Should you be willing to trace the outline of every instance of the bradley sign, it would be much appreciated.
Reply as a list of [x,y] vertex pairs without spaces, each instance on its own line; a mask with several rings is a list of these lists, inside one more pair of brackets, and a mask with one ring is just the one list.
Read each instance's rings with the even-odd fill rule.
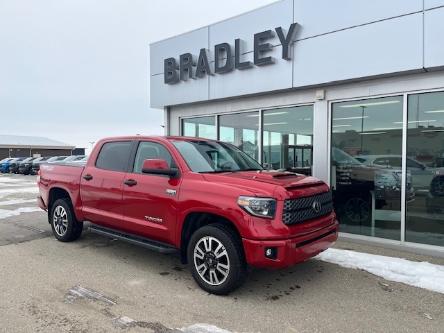
[[228,73],[236,69],[241,70],[252,68],[253,64],[257,66],[263,66],[275,63],[275,58],[265,54],[273,49],[272,43],[266,42],[272,39],[277,35],[280,41],[282,48],[282,59],[287,60],[291,60],[291,45],[294,41],[298,26],[297,22],[290,25],[287,34],[281,27],[277,27],[274,31],[268,30],[254,34],[254,61],[242,61],[241,57],[243,53],[241,39],[235,39],[234,52],[231,45],[227,43],[221,43],[214,46],[214,71],[210,65],[209,56],[205,48],[200,49],[199,55],[196,62],[191,53],[184,53],[179,56],[179,62],[174,58],[168,58],[164,60],[164,84],[175,84],[181,81],[186,81],[189,79],[202,78],[208,75]]

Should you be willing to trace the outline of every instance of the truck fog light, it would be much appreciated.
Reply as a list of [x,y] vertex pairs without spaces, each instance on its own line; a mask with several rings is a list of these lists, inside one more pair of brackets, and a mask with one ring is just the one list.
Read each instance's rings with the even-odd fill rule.
[[273,247],[267,247],[269,248],[265,248],[265,257],[269,259],[276,259],[277,257],[277,248]]

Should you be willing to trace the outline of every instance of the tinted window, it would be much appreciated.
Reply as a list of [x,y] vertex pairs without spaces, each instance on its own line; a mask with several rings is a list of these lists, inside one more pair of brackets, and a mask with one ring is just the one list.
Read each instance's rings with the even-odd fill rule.
[[128,141],[124,142],[113,142],[105,143],[102,147],[96,162],[96,167],[102,169],[110,170],[115,171],[121,171],[123,172],[127,170],[128,163],[130,155],[131,146],[132,142]]
[[171,155],[166,148],[162,145],[157,143],[151,142],[141,142],[139,145],[136,156],[133,171],[136,173],[142,173],[142,168],[144,160],[149,159],[162,159],[167,161],[169,168],[174,168],[175,166]]
[[[332,110],[331,144],[332,148],[332,170],[331,184],[334,195],[334,204],[343,232],[400,240],[401,234],[401,171],[403,107],[403,96],[381,98],[333,103]],[[338,159],[345,154],[352,158],[367,158],[367,163],[374,167],[367,167],[363,165],[349,164],[347,159],[338,163]],[[410,201],[414,196],[407,195]]]

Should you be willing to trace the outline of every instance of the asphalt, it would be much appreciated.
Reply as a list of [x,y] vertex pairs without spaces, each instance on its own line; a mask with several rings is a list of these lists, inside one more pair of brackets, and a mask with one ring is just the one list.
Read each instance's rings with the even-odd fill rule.
[[[0,332],[173,332],[175,328],[183,328],[198,323],[204,323],[235,332],[444,332],[444,295],[426,290],[384,280],[364,271],[349,269],[316,260],[312,260],[283,271],[252,270],[245,285],[228,296],[213,296],[199,289],[177,257],[164,255],[118,241],[92,234],[86,230],[80,240],[72,243],[60,243],[53,238],[44,212],[32,212],[0,219]],[[10,187],[0,182],[0,209],[15,210],[21,207],[31,207],[32,203],[2,206],[2,202],[19,199],[31,200],[36,193],[20,192],[4,195],[1,191],[7,188],[29,188],[35,177],[0,175],[20,180]],[[336,247],[385,255],[398,256],[413,260],[427,260],[444,265],[443,259],[431,258],[390,250],[338,241]]]

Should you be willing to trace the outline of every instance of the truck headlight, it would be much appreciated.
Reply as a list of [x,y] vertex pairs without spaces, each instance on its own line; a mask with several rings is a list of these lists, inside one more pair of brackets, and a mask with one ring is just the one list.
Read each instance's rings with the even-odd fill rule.
[[273,218],[275,214],[276,206],[276,200],[272,198],[262,198],[254,197],[240,196],[238,199],[238,205],[252,215],[260,217],[269,218]]

